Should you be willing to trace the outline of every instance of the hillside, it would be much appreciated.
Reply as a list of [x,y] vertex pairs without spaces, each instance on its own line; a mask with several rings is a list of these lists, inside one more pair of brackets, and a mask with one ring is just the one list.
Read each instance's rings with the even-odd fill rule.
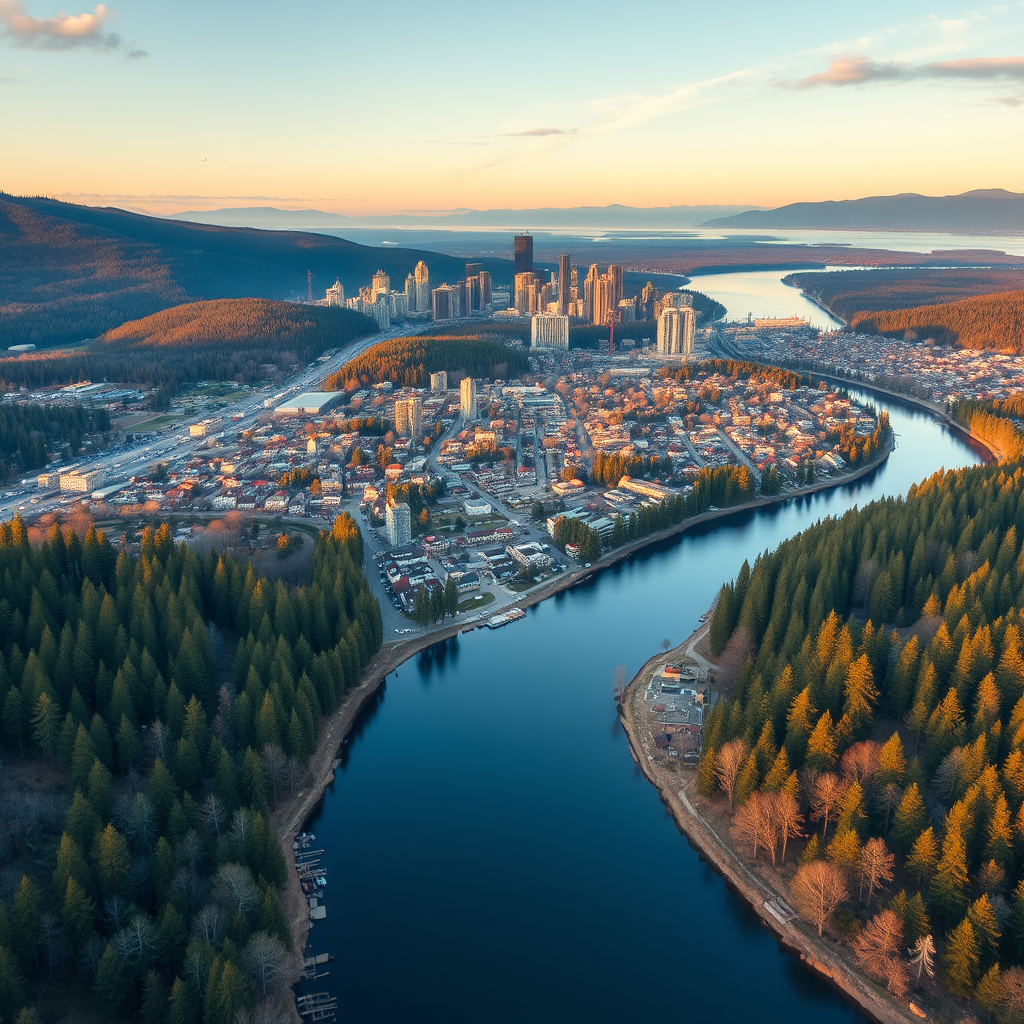
[[786,228],[793,229],[890,230],[1003,233],[1024,231],[1024,195],[999,189],[969,191],[959,195],[936,197],[907,193],[891,196],[877,196],[852,200],[797,203],[766,211],[752,210],[732,216],[710,220],[702,226],[725,228]]
[[822,273],[797,273],[786,276],[785,282],[801,289],[817,302],[848,322],[858,313],[902,309],[955,302],[968,297],[1024,289],[1024,269],[984,269],[966,268],[957,270],[915,269],[856,270]]
[[[184,303],[208,299],[256,297],[280,300],[307,294],[307,271],[313,272],[313,288],[319,294],[339,277],[349,295],[368,282],[378,267],[387,270],[397,288],[421,258],[428,264],[432,278],[455,280],[464,276],[463,260],[418,250],[362,246],[338,237],[291,231],[266,231],[193,224],[134,214],[113,208],[93,208],[41,198],[16,197],[0,193],[0,348],[27,342],[43,347],[79,342],[99,335],[126,322]],[[507,267],[502,261],[490,261],[498,271]]]
[[501,339],[509,334],[508,328],[499,331],[453,332],[397,338],[376,344],[347,364],[324,384],[327,390],[339,390],[345,387],[390,381],[400,386],[413,387],[429,386],[431,372],[447,371],[451,385],[465,376],[477,378],[518,378],[530,368],[525,349],[508,347]]
[[989,295],[984,295],[949,303],[923,306],[907,309],[857,313],[849,322],[855,331],[905,337],[932,338],[941,343],[955,344],[961,348],[982,349],[1019,353],[1024,352],[1024,290]]
[[100,336],[85,349],[0,359],[0,385],[8,387],[23,385],[31,387],[87,379],[106,379],[164,388],[169,398],[181,383],[207,379],[253,381],[265,379],[273,366],[278,373],[311,361],[324,352],[376,331],[376,324],[362,315],[346,309],[307,306],[261,299],[228,299],[186,304],[126,323]]

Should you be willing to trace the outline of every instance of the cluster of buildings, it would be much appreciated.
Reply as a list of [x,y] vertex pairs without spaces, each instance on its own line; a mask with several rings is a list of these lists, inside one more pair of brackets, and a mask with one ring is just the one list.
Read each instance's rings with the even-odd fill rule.
[[491,313],[494,301],[508,303],[508,289],[494,289],[491,272],[483,270],[480,263],[466,263],[466,278],[452,285],[445,282],[432,288],[428,266],[420,260],[405,279],[403,288],[393,289],[390,277],[383,269],[373,275],[370,285],[361,287],[358,294],[347,298],[339,278],[327,291],[324,298],[316,304],[346,307],[373,317],[382,330],[390,327],[392,323],[410,320],[449,320]]
[[780,365],[803,366],[901,390],[941,403],[959,398],[1000,399],[1024,388],[1024,364],[1019,355],[935,345],[926,340],[914,341],[840,331],[823,333],[798,327],[787,329],[759,330],[747,328],[732,329],[726,332],[725,342],[749,358]]

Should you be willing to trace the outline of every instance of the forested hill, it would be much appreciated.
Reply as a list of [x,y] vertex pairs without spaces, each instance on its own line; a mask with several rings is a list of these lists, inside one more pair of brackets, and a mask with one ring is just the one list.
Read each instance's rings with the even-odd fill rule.
[[955,344],[963,348],[993,350],[1018,353],[1024,352],[1024,290],[964,299],[956,302],[872,313],[859,313],[850,321],[854,331],[923,339],[932,338],[941,343]]
[[252,381],[266,379],[270,365],[285,373],[297,364],[307,364],[328,349],[338,347],[375,331],[377,325],[364,315],[345,309],[317,307],[259,299],[224,299],[182,305],[130,322],[106,333],[84,349],[0,359],[0,386],[35,386],[87,379],[106,379],[164,388],[170,396],[179,384],[206,379]]
[[[889,498],[816,525],[762,557],[722,591],[709,628],[713,652],[748,653],[731,698],[720,702],[706,724],[699,776],[706,796],[721,790],[735,810],[733,833],[746,852],[780,862],[794,905],[807,920],[850,941],[854,957],[868,975],[905,1000],[911,984],[933,970],[950,994],[975,1001],[988,1019],[1024,982],[1024,629],[1024,469],[1016,462],[934,475],[901,499]],[[786,864],[786,836],[799,858],[799,869]]]
[[[93,208],[42,198],[18,197],[0,193],[0,348],[21,343],[49,346],[87,340],[128,321],[186,302],[203,299],[254,297],[284,299],[307,294],[306,271],[312,271],[314,292],[320,294],[339,277],[349,295],[368,282],[378,267],[388,272],[395,288],[403,288],[405,277],[421,258],[428,266],[432,279],[454,281],[464,276],[464,261],[446,255],[396,247],[379,250],[327,235],[200,225],[140,215],[113,208]],[[493,260],[495,270],[507,265]]]

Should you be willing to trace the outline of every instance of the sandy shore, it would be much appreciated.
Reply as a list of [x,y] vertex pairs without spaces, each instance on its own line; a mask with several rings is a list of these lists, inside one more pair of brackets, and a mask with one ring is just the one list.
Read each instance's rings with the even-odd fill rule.
[[649,731],[646,727],[642,693],[654,671],[666,662],[684,657],[688,646],[707,626],[703,626],[674,651],[659,654],[645,664],[627,687],[620,711],[620,718],[637,761],[646,777],[656,788],[680,830],[700,853],[723,877],[729,887],[745,901],[786,951],[799,958],[804,965],[824,978],[858,1006],[865,1015],[879,1024],[905,1024],[916,1019],[908,1009],[896,1003],[885,991],[862,976],[844,956],[842,948],[817,936],[797,920],[785,924],[766,908],[766,903],[778,898],[787,899],[788,893],[777,891],[768,880],[752,870],[706,819],[699,808],[703,801],[696,791],[696,773],[675,763],[669,768],[661,767],[650,750]]
[[[272,824],[281,843],[288,867],[288,879],[281,899],[291,927],[293,946],[291,980],[298,981],[302,975],[302,959],[309,933],[308,906],[295,872],[292,841],[317,806],[334,774],[333,767],[343,741],[352,728],[359,714],[378,692],[386,677],[403,663],[428,647],[481,626],[482,622],[468,623],[462,620],[406,640],[386,643],[365,668],[360,686],[348,692],[339,708],[322,723],[317,748],[311,760],[305,786],[292,798],[279,804],[272,814]],[[850,473],[824,480],[794,492],[767,497],[758,497],[742,504],[703,513],[685,520],[679,524],[615,549],[596,561],[586,570],[566,573],[524,594],[513,603],[502,607],[502,611],[533,606],[595,574],[649,545],[682,533],[698,525],[848,484],[870,473],[883,463],[893,449],[891,443],[869,463]],[[295,1021],[301,1020],[291,1004]]]

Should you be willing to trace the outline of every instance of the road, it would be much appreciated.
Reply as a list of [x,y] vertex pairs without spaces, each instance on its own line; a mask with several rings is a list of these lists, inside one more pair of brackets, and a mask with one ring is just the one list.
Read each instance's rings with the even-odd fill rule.
[[[268,386],[255,391],[247,391],[243,397],[218,409],[216,414],[225,420],[225,427],[233,432],[254,428],[260,414],[267,411],[263,404],[269,400],[272,407],[298,394],[313,390],[348,361],[380,342],[433,329],[434,323],[422,325],[406,325],[370,335],[341,348],[326,361],[313,363],[291,377],[282,389]],[[70,472],[75,469],[100,469],[106,474],[105,486],[128,481],[133,476],[142,475],[149,466],[164,461],[182,464],[208,442],[206,437],[191,438],[187,427],[206,418],[205,414],[173,424],[137,442],[123,445],[59,467],[61,472]],[[8,520],[18,513],[35,516],[69,506],[90,496],[76,493],[39,492],[32,477],[0,495],[0,521]]]

